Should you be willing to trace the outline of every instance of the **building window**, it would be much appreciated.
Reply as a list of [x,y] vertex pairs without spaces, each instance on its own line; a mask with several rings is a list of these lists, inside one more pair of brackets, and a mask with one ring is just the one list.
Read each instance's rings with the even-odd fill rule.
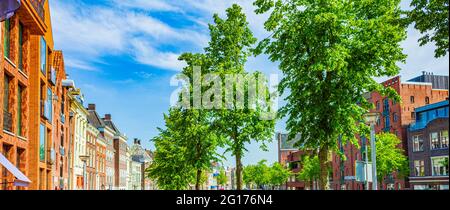
[[415,136],[413,136],[413,152],[425,151],[424,150],[423,137],[419,135]]
[[46,116],[49,122],[52,122],[53,112],[52,100],[53,96],[51,88],[48,88],[47,91],[47,101],[48,105],[47,109],[47,115],[49,116]]
[[394,122],[398,122],[398,115],[399,114],[395,113],[393,115],[393,120]]
[[416,113],[415,112],[411,112],[411,119],[414,120],[416,119]]
[[410,103],[415,103],[415,99],[414,96],[410,96]]
[[438,138],[438,133],[436,132],[434,132],[430,134],[431,148],[432,149],[439,149],[440,147],[439,139]]
[[10,80],[9,76],[5,74],[4,77],[4,88],[3,101],[4,105],[3,103],[3,108],[5,112],[9,112],[9,90]]
[[22,132],[23,129],[22,128],[23,111],[22,106],[24,94],[24,88],[20,85],[18,85],[17,105],[17,134],[20,136],[24,136]]
[[46,138],[47,136],[46,129],[45,125],[41,124],[40,125],[40,142],[39,153],[39,157],[41,162],[45,162],[46,154]]
[[378,100],[376,103],[376,110],[380,110],[380,102]]
[[448,162],[448,156],[446,157],[433,157],[431,158],[432,166],[432,175],[435,176],[447,176],[448,174],[448,166],[446,163],[447,160]]
[[41,37],[40,52],[40,69],[43,74],[46,75],[47,63],[47,52],[46,48],[47,48],[46,42],[44,38],[45,37]]
[[23,68],[23,26],[20,22],[19,24],[19,38],[18,43],[19,41],[18,46],[18,66],[21,71]]
[[389,112],[389,99],[386,98],[386,100],[385,98],[383,102],[384,106],[383,104],[384,108],[383,106],[383,111],[388,112]]
[[448,131],[449,130],[444,130],[446,131],[441,131],[440,138],[441,136],[441,147],[444,148],[448,148],[449,146]]
[[427,97],[425,99],[425,104],[428,104],[426,105],[430,104],[430,99],[431,98]]
[[11,28],[11,24],[10,19],[8,19],[4,21],[5,23],[4,42],[4,56],[9,59],[10,59],[10,42]]
[[385,118],[385,128],[390,128],[390,118],[391,117],[387,116]]
[[425,176],[425,174],[424,161],[422,160],[415,160],[414,163],[415,174],[414,175],[418,177],[423,176]]
[[6,73],[4,76],[4,84],[3,103],[3,130],[5,130],[9,132],[13,132],[12,127],[12,114],[10,111],[10,91],[11,79]]

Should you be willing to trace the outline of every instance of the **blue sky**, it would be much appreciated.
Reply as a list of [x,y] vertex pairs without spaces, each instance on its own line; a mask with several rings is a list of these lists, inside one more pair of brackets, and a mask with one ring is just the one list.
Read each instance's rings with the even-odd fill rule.
[[[110,113],[119,129],[128,136],[130,144],[133,138],[141,138],[145,147],[153,149],[150,139],[158,134],[156,127],[164,127],[163,115],[168,109],[172,92],[178,87],[170,87],[170,79],[183,68],[183,64],[177,60],[178,55],[184,52],[201,52],[208,42],[209,38],[207,24],[212,22],[212,14],[217,13],[223,17],[225,9],[234,3],[238,3],[243,7],[255,36],[260,39],[268,35],[263,26],[266,16],[253,14],[252,0],[195,0],[190,1],[174,0],[99,0],[95,1],[81,0],[50,0],[55,47],[64,51],[66,68],[70,78],[75,80],[77,85],[84,92],[86,103],[95,103],[100,114]],[[408,39],[401,45],[409,56],[405,65],[400,63],[402,77],[408,79],[417,75],[424,70],[440,74],[448,75],[448,56],[438,59],[433,58],[434,45],[419,47],[416,40],[421,36],[411,27],[408,31]],[[275,141],[269,144],[269,152],[262,152],[256,144],[247,146],[249,150],[244,159],[244,164],[251,164],[263,159],[273,162],[277,160],[277,146]],[[251,58],[246,66],[249,71],[259,70],[267,74],[280,73],[276,64],[269,62],[266,55]],[[279,122],[276,127],[277,131],[284,131],[284,122]],[[233,158],[228,158],[227,165],[233,165]],[[403,1],[402,6],[407,7],[410,1]]]

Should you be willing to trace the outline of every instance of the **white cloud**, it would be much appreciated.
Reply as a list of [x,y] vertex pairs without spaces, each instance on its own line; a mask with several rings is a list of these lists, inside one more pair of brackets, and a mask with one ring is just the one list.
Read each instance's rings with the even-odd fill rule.
[[129,0],[123,1],[125,0],[112,0],[112,3],[122,7],[124,7],[143,10],[152,11],[170,11],[177,12],[181,11],[181,9],[177,7],[172,5],[166,1],[160,0]]
[[68,67],[82,70],[91,71],[99,71],[94,65],[72,58],[65,58],[65,65]]
[[[120,55],[128,53],[134,56],[135,61],[144,64],[171,70],[180,66],[177,61],[177,52],[157,50],[157,47],[163,45],[171,45],[204,46],[207,41],[207,37],[195,31],[181,28],[175,28],[145,13],[116,7],[88,6],[79,1],[72,2],[58,1],[52,1],[52,21],[54,30],[56,48],[64,50],[66,57],[72,67],[86,70],[90,70],[89,64],[100,61],[102,57],[110,55]],[[147,5],[148,7],[153,6],[157,7],[158,5],[152,3]],[[162,3],[158,6],[162,10]],[[152,45],[147,43],[152,41]],[[145,46],[139,44],[145,44]]]
[[143,64],[147,64],[148,65],[175,71],[181,71],[185,64],[181,61],[178,60],[179,54],[168,52],[162,52],[158,51],[154,48],[146,41],[138,39],[134,39],[131,44],[133,47],[135,59],[139,62]]

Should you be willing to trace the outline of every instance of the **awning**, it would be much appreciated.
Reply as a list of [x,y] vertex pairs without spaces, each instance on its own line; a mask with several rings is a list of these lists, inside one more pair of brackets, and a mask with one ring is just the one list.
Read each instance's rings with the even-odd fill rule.
[[4,155],[0,153],[0,165],[1,165],[7,169],[11,174],[13,174],[16,179],[14,181],[14,186],[23,187],[28,187],[31,182],[24,174],[7,159]]
[[4,21],[4,20],[9,18],[13,16],[15,11],[20,8],[20,0],[0,0],[0,21]]

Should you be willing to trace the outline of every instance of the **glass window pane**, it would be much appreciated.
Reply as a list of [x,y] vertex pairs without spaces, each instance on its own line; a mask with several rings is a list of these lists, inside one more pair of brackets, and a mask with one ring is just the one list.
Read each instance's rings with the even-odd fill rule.
[[40,68],[41,66],[41,72],[45,75],[46,75],[46,71],[47,67],[46,63],[47,59],[47,51],[46,49],[47,47],[45,39],[42,36],[41,38],[40,53],[41,63]]
[[42,124],[40,124],[40,141],[39,154],[40,160],[41,162],[45,162],[45,158],[46,152],[45,154],[46,146],[46,129],[44,125]]

